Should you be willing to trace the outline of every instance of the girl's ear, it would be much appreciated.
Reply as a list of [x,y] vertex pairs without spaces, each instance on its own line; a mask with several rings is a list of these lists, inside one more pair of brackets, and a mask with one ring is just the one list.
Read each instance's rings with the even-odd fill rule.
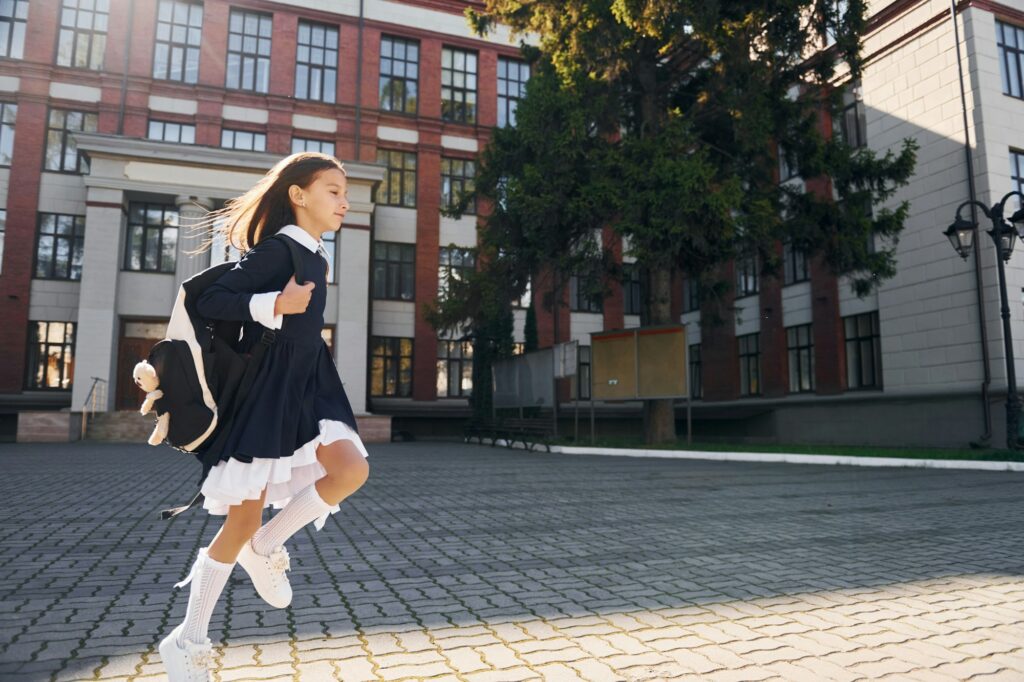
[[291,202],[298,205],[302,205],[304,201],[302,197],[302,188],[295,184],[291,184],[288,189],[288,194]]

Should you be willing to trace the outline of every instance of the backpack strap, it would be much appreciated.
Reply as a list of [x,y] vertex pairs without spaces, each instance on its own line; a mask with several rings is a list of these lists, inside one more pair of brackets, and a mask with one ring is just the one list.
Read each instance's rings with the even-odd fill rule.
[[[276,339],[276,331],[271,329],[264,329],[259,341],[253,348],[234,400],[228,424],[235,419],[238,410],[248,395],[266,352]],[[167,509],[160,511],[160,518],[166,520],[174,517],[201,503],[205,497],[200,490],[210,470],[218,463],[220,446],[227,433],[227,429],[221,429],[201,460],[203,468],[198,484],[200,489],[187,505]],[[290,252],[296,283],[304,284],[302,259],[298,245],[292,240],[282,235],[276,234],[270,238],[278,238],[286,244]]]

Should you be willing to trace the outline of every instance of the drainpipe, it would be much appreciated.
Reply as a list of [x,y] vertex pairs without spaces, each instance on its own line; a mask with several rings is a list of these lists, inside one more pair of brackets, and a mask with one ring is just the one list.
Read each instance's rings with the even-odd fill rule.
[[[971,203],[971,219],[975,226],[974,245],[973,254],[979,324],[983,361],[984,378],[981,387],[982,406],[985,431],[977,442],[971,442],[972,446],[987,447],[991,439],[992,425],[989,398],[989,389],[991,382],[991,373],[983,290],[984,286],[981,256],[981,243],[979,239],[978,219],[976,205]],[[964,149],[967,171],[969,198],[972,202],[977,201],[969,129],[966,94],[964,80],[963,64],[959,47],[960,41],[957,17],[956,0],[950,0],[950,8],[954,34],[958,70],[964,140]]]
[[363,45],[364,23],[364,0],[360,0],[359,6],[357,56],[356,93],[355,128],[355,159],[357,162],[361,160],[361,87],[363,67]]
[[134,6],[135,2],[128,2],[128,8],[126,46],[123,63],[123,70],[121,82],[121,87],[117,131],[117,135],[123,135],[124,131],[124,124],[126,101],[127,82],[132,43]]

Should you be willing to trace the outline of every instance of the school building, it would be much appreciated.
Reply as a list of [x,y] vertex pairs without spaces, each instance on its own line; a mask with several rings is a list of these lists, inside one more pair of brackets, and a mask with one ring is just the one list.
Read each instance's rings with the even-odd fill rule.
[[[472,348],[467,341],[437,337],[420,307],[437,296],[439,278],[451,269],[472,268],[478,217],[443,218],[438,210],[474,180],[476,158],[495,126],[510,125],[530,72],[504,29],[481,39],[471,33],[461,11],[481,3],[449,0],[13,0],[0,4],[0,248],[0,438],[23,440],[76,438],[83,410],[95,413],[89,435],[99,438],[135,437],[152,422],[133,413],[141,400],[130,370],[161,337],[180,281],[218,261],[236,257],[224,244],[196,257],[189,222],[244,191],[283,155],[308,148],[335,154],[348,169],[352,207],[340,232],[328,244],[333,264],[324,333],[368,440],[387,440],[393,430],[423,437],[460,434],[472,387]],[[695,433],[704,438],[959,446],[980,438],[991,420],[993,442],[1005,442],[1002,406],[1007,386],[992,243],[981,235],[982,269],[956,256],[942,232],[969,194],[964,142],[969,133],[977,199],[990,205],[1024,180],[1024,11],[1004,3],[966,0],[957,5],[960,64],[948,4],[937,1],[870,2],[866,68],[859,83],[847,83],[848,106],[834,130],[881,154],[913,136],[920,144],[916,175],[892,201],[910,200],[911,214],[899,245],[898,275],[864,299],[812,259],[778,245],[786,260],[782,278],[761,277],[756,262],[730,263],[732,320],[711,325],[683,272],[676,279],[672,304],[678,319],[688,325]],[[602,300],[589,300],[570,285],[556,320],[543,306],[544,282],[515,308],[515,338],[521,344],[527,305],[536,308],[540,345],[579,340],[579,399],[588,398],[589,333],[640,325],[640,272],[633,265],[627,283]],[[1008,262],[1017,366],[1024,364],[1024,287],[1021,255]],[[598,405],[601,431],[640,432],[639,404]],[[629,250],[607,230],[601,237],[628,264]],[[780,168],[780,182],[804,183],[794,169]],[[966,107],[961,106],[958,65],[965,75]],[[562,387],[565,409],[578,398]]]

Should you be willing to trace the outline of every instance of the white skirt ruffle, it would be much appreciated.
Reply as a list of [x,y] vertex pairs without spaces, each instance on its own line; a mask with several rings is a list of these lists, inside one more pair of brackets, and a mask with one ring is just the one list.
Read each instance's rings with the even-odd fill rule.
[[[351,440],[365,458],[369,456],[359,436],[350,426],[338,420],[320,419],[319,424],[319,435],[296,450],[291,457],[256,459],[249,463],[234,459],[220,462],[211,469],[201,488],[204,497],[203,506],[212,515],[227,515],[228,507],[252,499],[259,499],[263,489],[268,489],[264,507],[283,508],[295,494],[326,475],[326,471],[315,455],[319,446],[343,439]],[[329,514],[338,513],[341,505],[334,505],[330,510],[314,522],[317,532],[323,527]]]

